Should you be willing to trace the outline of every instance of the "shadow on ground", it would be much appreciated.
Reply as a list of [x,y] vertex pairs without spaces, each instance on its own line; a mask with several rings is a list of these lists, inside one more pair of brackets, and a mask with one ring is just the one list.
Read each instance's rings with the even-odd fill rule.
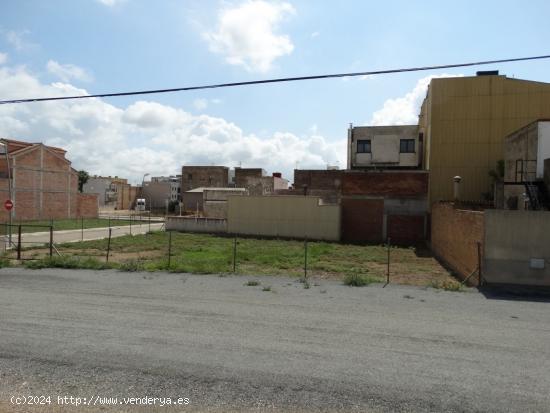
[[502,300],[546,302],[550,302],[550,287],[517,285],[509,284],[492,284],[490,285],[485,285],[478,288],[479,292],[489,299]]

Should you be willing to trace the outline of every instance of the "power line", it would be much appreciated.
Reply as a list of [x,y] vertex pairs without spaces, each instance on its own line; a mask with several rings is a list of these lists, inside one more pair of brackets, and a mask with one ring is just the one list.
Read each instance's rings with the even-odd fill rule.
[[239,82],[172,88],[125,92],[84,95],[53,97],[20,99],[0,101],[0,104],[11,104],[63,100],[83,99],[88,98],[128,96],[138,95],[168,93],[197,90],[222,88],[262,84],[309,80],[337,78],[376,75],[398,73],[422,71],[462,67],[475,66],[522,61],[548,59],[550,55],[536,56],[484,61],[419,67],[371,71],[307,76],[278,78]]

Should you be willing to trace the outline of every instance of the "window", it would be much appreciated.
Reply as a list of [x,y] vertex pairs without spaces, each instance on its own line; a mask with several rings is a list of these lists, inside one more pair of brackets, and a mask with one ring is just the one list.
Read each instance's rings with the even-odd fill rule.
[[371,140],[358,140],[357,143],[357,153],[371,153]]
[[413,139],[401,139],[400,142],[400,153],[415,153],[415,140]]
[[188,180],[190,180],[190,182],[193,178],[193,176],[190,172],[188,175]]

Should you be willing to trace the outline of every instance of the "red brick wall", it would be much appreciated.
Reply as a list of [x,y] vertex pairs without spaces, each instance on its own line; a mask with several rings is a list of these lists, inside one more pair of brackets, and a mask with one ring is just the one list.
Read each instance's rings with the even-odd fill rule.
[[304,185],[307,185],[308,189],[332,190],[339,191],[341,186],[341,182],[343,171],[337,170],[294,170],[294,188],[297,190],[302,190]]
[[[12,169],[13,186],[11,195],[14,201],[14,216],[15,220],[56,219],[64,219],[76,216],[78,177],[76,172],[71,169],[69,161],[64,159],[62,155],[52,153],[42,146],[37,147],[12,158],[10,162]],[[0,179],[0,192],[3,202],[10,197],[7,179]],[[4,222],[8,220],[9,214],[2,206],[0,213],[0,219]]]
[[413,244],[423,242],[425,239],[424,231],[425,225],[425,218],[423,215],[419,216],[409,215],[387,215],[387,235],[391,240],[391,244]]
[[342,200],[342,220],[341,224],[342,232],[342,239],[346,242],[363,242],[378,243],[383,241],[383,221],[384,203],[383,199],[355,199],[347,198]]
[[350,172],[342,174],[342,195],[360,195],[392,197],[396,198],[427,197],[428,189],[429,176],[427,172]]
[[[476,211],[455,209],[451,203],[434,203],[432,206],[431,225],[431,246],[434,254],[449,266],[463,279],[478,268],[477,241],[482,243],[481,249],[483,252],[484,230],[484,213],[481,211]],[[471,286],[477,284],[477,276],[470,279]]]
[[78,193],[77,196],[77,210],[76,215],[77,217],[92,218],[97,218],[99,213],[98,202],[98,198],[97,194],[88,194]]

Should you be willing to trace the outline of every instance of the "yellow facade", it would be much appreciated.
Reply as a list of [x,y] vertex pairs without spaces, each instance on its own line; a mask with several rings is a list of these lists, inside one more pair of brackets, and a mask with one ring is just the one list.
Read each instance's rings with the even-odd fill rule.
[[478,201],[483,199],[483,193],[490,191],[491,183],[489,171],[495,168],[497,161],[504,158],[504,140],[506,136],[518,129],[538,119],[550,118],[550,84],[546,83],[515,79],[496,75],[486,76],[432,79],[427,95],[422,105],[419,122],[419,132],[424,134],[423,155],[423,167],[430,171],[430,202],[453,199],[453,177],[457,175],[462,177],[461,199],[465,200]]
[[340,205],[321,205],[319,197],[289,195],[291,196],[228,196],[228,211],[227,220],[229,233],[304,239],[304,238],[313,239],[338,241],[340,237]]

